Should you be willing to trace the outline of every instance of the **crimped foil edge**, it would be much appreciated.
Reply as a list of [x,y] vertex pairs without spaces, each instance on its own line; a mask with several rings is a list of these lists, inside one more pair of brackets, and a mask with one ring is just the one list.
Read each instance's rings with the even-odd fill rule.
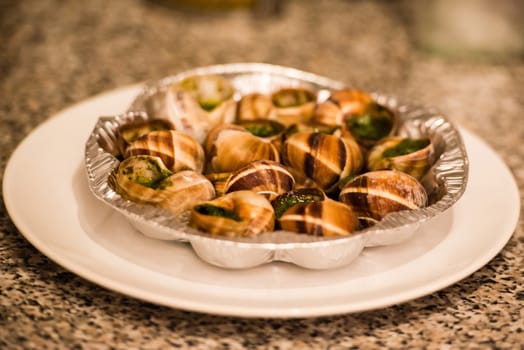
[[[100,118],[86,143],[85,158],[89,187],[96,197],[124,215],[136,228],[146,235],[160,239],[169,239],[190,242],[197,254],[214,265],[231,268],[245,268],[277,260],[286,261],[310,268],[332,268],[350,263],[364,247],[395,244],[410,237],[423,223],[449,209],[464,193],[468,177],[468,158],[460,135],[456,127],[437,111],[422,107],[414,107],[399,103],[395,98],[377,93],[372,94],[377,101],[395,110],[402,116],[404,134],[425,133],[441,137],[445,144],[442,154],[431,170],[445,193],[438,201],[422,209],[393,213],[372,227],[361,231],[350,237],[326,238],[312,237],[279,231],[251,238],[212,237],[189,227],[183,222],[161,209],[146,205],[137,204],[122,198],[108,185],[107,179],[114,168],[118,166],[118,161],[113,154],[102,149],[100,144],[109,144],[105,148],[111,150],[111,133],[119,125],[131,120],[148,118],[144,111],[145,100],[168,86],[189,76],[203,74],[220,74],[232,77],[241,75],[254,77],[269,76],[283,77],[285,81],[296,81],[297,85],[310,84],[318,89],[327,91],[349,86],[344,83],[292,68],[256,63],[242,63],[197,68],[147,84],[124,114]],[[319,256],[328,256],[339,247],[352,252],[337,261],[315,263]],[[235,252],[244,261],[234,261]],[[244,260],[246,255],[253,257],[248,261]],[[229,253],[222,257],[224,251]]]

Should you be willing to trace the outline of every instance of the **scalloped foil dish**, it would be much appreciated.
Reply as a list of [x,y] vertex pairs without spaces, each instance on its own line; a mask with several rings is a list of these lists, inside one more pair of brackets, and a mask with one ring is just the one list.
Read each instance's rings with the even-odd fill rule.
[[258,63],[239,63],[204,67],[190,70],[147,84],[126,112],[120,115],[100,117],[86,143],[85,152],[85,162],[90,190],[97,198],[125,216],[132,225],[144,235],[157,239],[178,241],[182,244],[189,244],[198,256],[210,264],[231,269],[248,268],[274,261],[282,261],[313,269],[328,269],[348,265],[367,247],[396,244],[411,237],[427,221],[448,209],[464,194],[468,177],[468,157],[458,130],[444,116],[430,109],[404,104],[392,97],[376,93],[370,93],[377,102],[391,109],[399,115],[402,120],[397,134],[414,137],[429,137],[436,140],[438,159],[427,174],[421,181],[428,193],[429,205],[421,209],[397,212],[389,215],[375,225],[349,236],[333,238],[317,237],[282,231],[275,231],[248,238],[233,238],[212,236],[187,226],[187,215],[175,217],[163,209],[147,205],[138,204],[122,198],[110,185],[110,176],[120,162],[114,155],[117,147],[115,131],[122,124],[152,117],[151,102],[171,85],[188,77],[197,75],[218,74],[228,79],[233,85],[238,96],[251,92],[268,93],[282,87],[305,87],[317,91],[319,103],[333,90],[349,86],[348,84],[291,68]]

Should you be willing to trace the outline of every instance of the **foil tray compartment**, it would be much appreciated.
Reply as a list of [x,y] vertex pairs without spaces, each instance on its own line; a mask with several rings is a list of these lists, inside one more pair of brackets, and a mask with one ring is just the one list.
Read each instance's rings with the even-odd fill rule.
[[396,244],[410,238],[427,221],[449,209],[464,193],[468,178],[468,160],[466,151],[459,133],[452,123],[437,111],[427,108],[399,102],[396,98],[378,93],[371,93],[375,100],[396,112],[402,118],[398,134],[413,137],[431,137],[436,143],[438,159],[422,181],[428,193],[430,205],[418,210],[404,211],[391,214],[372,227],[360,231],[351,236],[334,238],[316,237],[281,231],[270,232],[251,238],[214,237],[187,226],[188,216],[174,217],[163,209],[135,203],[125,199],[115,192],[111,184],[112,174],[118,166],[116,139],[115,131],[121,124],[156,117],[157,107],[166,89],[172,84],[194,75],[219,74],[230,80],[239,96],[254,91],[268,93],[281,87],[298,86],[307,87],[317,91],[319,101],[326,99],[330,91],[351,85],[292,68],[258,63],[239,63],[196,68],[147,84],[133,102],[125,114],[100,117],[86,143],[85,152],[85,164],[90,189],[97,198],[125,216],[136,229],[145,235],[156,239],[177,241],[189,244],[198,256],[208,263],[221,267],[235,269],[248,268],[274,261],[282,261],[313,269],[328,269],[349,265],[367,247]]

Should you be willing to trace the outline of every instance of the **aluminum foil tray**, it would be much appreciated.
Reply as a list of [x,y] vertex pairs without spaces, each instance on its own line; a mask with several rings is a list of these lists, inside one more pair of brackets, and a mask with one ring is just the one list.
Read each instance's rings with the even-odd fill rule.
[[118,167],[119,161],[116,157],[116,130],[121,124],[153,117],[155,98],[171,85],[189,76],[209,74],[219,74],[229,79],[235,88],[238,96],[255,91],[268,93],[280,87],[301,86],[317,90],[319,101],[328,97],[329,91],[349,86],[348,84],[291,68],[257,63],[240,63],[204,67],[190,70],[147,84],[126,112],[120,115],[100,117],[86,143],[85,152],[85,163],[90,189],[97,198],[124,215],[133,226],[145,235],[156,239],[177,241],[191,246],[197,255],[210,264],[226,268],[247,268],[274,261],[282,261],[313,269],[324,269],[340,267],[351,263],[366,247],[395,244],[411,237],[425,222],[449,209],[465,191],[468,175],[468,160],[465,148],[457,129],[444,116],[430,109],[402,103],[393,97],[375,93],[371,94],[378,102],[394,110],[402,118],[399,134],[415,137],[430,137],[436,140],[438,159],[422,181],[428,193],[429,205],[423,209],[393,213],[375,225],[348,237],[332,238],[315,237],[288,232],[276,231],[249,238],[232,238],[211,236],[191,228],[187,224],[187,215],[174,217],[166,211],[152,206],[138,204],[122,198],[111,186],[111,173]]

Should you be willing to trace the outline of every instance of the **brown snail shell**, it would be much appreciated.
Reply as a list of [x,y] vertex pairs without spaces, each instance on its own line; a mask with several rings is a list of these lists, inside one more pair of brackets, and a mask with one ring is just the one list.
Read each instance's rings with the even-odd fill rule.
[[237,112],[237,122],[243,121],[258,120],[262,119],[269,120],[273,120],[277,119],[277,112],[275,107],[272,102],[271,98],[269,95],[256,92],[243,95],[238,103]]
[[124,124],[117,128],[116,133],[116,140],[117,146],[121,154],[124,155],[128,146],[137,139],[146,134],[153,131],[166,130],[174,130],[175,128],[171,122],[165,119],[151,119],[129,123]]
[[262,138],[267,141],[271,142],[280,152],[281,148],[283,137],[286,128],[283,124],[279,122],[274,120],[260,119],[255,119],[253,120],[245,120],[237,122],[236,124],[241,126],[255,136]]
[[342,203],[328,199],[320,201],[315,201],[296,204],[287,209],[278,220],[279,225],[283,230],[306,234],[316,236],[346,236],[350,235],[359,228],[359,221],[356,215],[350,207]]
[[210,131],[205,141],[204,146],[208,160],[208,167],[207,172],[232,172],[256,160],[266,159],[267,160],[280,161],[280,155],[278,149],[268,140],[255,136],[240,126],[231,124],[223,124],[217,126]]
[[137,139],[127,147],[126,153],[126,157],[137,155],[148,155],[160,157],[164,163],[171,171],[176,172],[183,170],[193,170],[198,172],[202,172],[205,162],[205,155],[202,146],[191,136],[181,132],[173,130],[165,130],[161,131],[153,131]]
[[161,182],[166,178],[173,174],[164,164],[160,158],[146,155],[144,156],[140,155],[129,157],[120,162],[115,175],[115,190],[125,198],[140,203],[145,203],[156,204],[160,203],[163,199],[162,195],[157,189]]
[[236,115],[236,102],[234,98],[234,88],[228,80],[218,75],[190,76],[180,82],[173,84],[163,91],[160,91],[147,101],[146,106],[148,114],[156,118],[169,119],[177,130],[193,136],[200,144],[204,141],[205,137],[211,128],[218,124],[234,122]]
[[223,172],[219,173],[206,173],[205,176],[213,185],[215,189],[216,195],[217,196],[221,196],[226,193],[225,192],[225,188],[227,181],[229,178],[231,174],[230,172]]
[[394,170],[379,170],[365,173],[358,176],[351,180],[343,187],[339,195],[339,200],[353,208],[359,217],[369,217],[376,220],[380,220],[390,213],[405,210],[412,210],[421,208],[425,206],[427,202],[427,194],[424,188],[418,180],[408,174]]
[[297,171],[305,174],[305,176],[313,180],[321,188],[327,191],[332,190],[341,179],[360,170],[363,163],[363,157],[359,146],[349,138],[344,138],[333,135],[324,134],[319,132],[302,132],[291,135],[284,143],[282,149],[282,157],[284,163]]
[[306,122],[310,120],[314,111],[316,103],[316,93],[313,91],[305,88],[295,87],[283,87],[271,94],[271,101],[275,107],[277,116],[276,115],[277,120],[285,125],[290,125],[294,123]]
[[166,209],[176,216],[191,208],[199,202],[210,200],[215,197],[215,191],[211,182],[203,175],[197,172],[190,170],[185,170],[176,173],[162,180],[157,189],[163,198],[158,204],[158,206]]
[[435,149],[433,144],[430,139],[413,139],[398,137],[389,137],[383,139],[376,144],[370,151],[367,158],[367,167],[371,170],[394,169],[408,174],[420,180],[432,165],[434,161]]
[[327,125],[337,125],[341,126],[345,124],[346,119],[350,116],[363,114],[367,105],[373,101],[371,96],[367,93],[353,88],[348,88],[337,90],[332,92],[330,96],[326,101],[319,103],[315,109],[312,119],[314,122]]
[[395,132],[398,122],[398,116],[392,111],[384,106],[377,103],[368,93],[352,88],[333,91],[327,100],[319,104],[315,110],[312,118],[312,122],[322,124],[335,126],[336,125],[346,128],[353,136],[358,143],[366,147],[370,147],[383,138],[391,135]]
[[295,181],[292,175],[284,166],[277,162],[266,160],[259,160],[248,164],[241,168],[231,174],[226,183],[225,188],[226,193],[243,190],[250,190],[263,195],[271,201],[279,195],[292,190],[294,186]]
[[292,190],[281,194],[272,200],[271,203],[274,209],[276,219],[280,218],[284,212],[292,206],[297,204],[302,203],[317,201],[323,201],[326,197],[325,193],[321,190],[317,188],[300,188],[298,189]]
[[264,196],[249,190],[243,190],[229,193],[210,201],[204,202],[197,205],[191,210],[190,226],[213,235],[233,237],[254,236],[274,229],[274,225],[275,221],[273,209],[270,202]]

